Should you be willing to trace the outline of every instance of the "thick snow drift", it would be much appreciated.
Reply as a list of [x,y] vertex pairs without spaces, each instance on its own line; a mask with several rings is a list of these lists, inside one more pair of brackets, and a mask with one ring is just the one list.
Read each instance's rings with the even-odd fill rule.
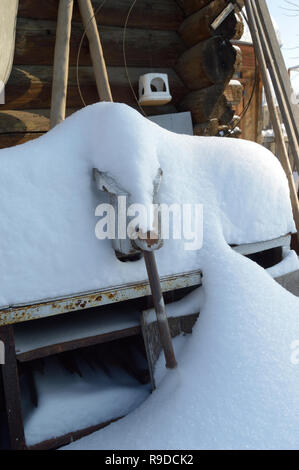
[[[269,449],[298,449],[299,437],[299,346],[299,300],[281,287],[259,266],[231,250],[223,240],[219,224],[211,218],[209,224],[205,218],[205,236],[215,231],[217,235],[204,244],[201,258],[204,275],[204,294],[192,293],[190,299],[185,299],[185,314],[194,308],[194,301],[197,295],[201,313],[192,335],[182,344],[183,339],[179,339],[180,352],[178,356],[179,365],[177,370],[167,372],[164,379],[160,381],[162,366],[158,367],[159,385],[156,391],[137,409],[120,421],[67,447],[69,449]],[[173,305],[170,309],[174,314],[182,309],[182,300],[177,309]]]
[[[286,234],[294,229],[286,177],[279,163],[270,152],[253,143],[238,140],[185,136],[168,132],[143,117],[126,105],[106,103],[99,103],[79,111],[41,138],[17,147],[1,150],[0,155],[0,273],[1,277],[0,306],[31,302],[146,279],[143,260],[133,263],[122,263],[116,259],[109,240],[99,241],[95,235],[95,208],[103,200],[92,179],[92,168],[108,172],[131,194],[131,202],[150,204],[154,179],[160,166],[164,172],[159,198],[163,203],[203,203],[205,218],[209,217],[212,212],[221,225],[226,242],[235,244],[267,240]],[[201,266],[201,253],[196,251],[184,251],[184,240],[166,241],[157,255],[160,275],[164,275],[196,269]]]

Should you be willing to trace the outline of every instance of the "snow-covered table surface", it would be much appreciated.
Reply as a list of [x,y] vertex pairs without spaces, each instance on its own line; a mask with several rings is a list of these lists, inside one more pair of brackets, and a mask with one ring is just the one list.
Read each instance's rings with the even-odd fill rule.
[[[270,152],[254,143],[241,140],[186,136],[172,133],[161,128],[143,117],[125,104],[98,103],[79,111],[45,135],[26,144],[0,151],[0,272],[1,276],[0,307],[21,303],[30,304],[44,299],[74,295],[79,292],[99,290],[108,287],[147,279],[143,260],[125,264],[116,259],[110,240],[98,240],[95,235],[95,209],[102,200],[92,180],[92,168],[108,172],[130,193],[132,202],[148,204],[152,202],[153,181],[160,166],[164,170],[158,201],[168,204],[199,203],[204,204],[204,219],[212,216],[219,221],[224,238],[229,244],[243,244],[277,238],[294,230],[287,181],[279,163]],[[168,240],[156,255],[160,276],[200,269],[201,264],[201,251],[184,251],[184,240]]]

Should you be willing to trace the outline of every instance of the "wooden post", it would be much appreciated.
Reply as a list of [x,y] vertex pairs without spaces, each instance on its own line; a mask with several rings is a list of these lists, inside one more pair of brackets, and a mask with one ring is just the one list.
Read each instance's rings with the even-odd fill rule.
[[102,101],[113,101],[104,57],[100,38],[96,21],[94,15],[94,11],[90,0],[78,0],[80,12],[82,17],[83,23],[89,42],[90,52],[93,65],[97,88],[99,96]]
[[3,383],[4,393],[8,423],[10,441],[12,450],[22,450],[26,449],[22,415],[21,398],[17,365],[15,352],[15,348],[13,326],[0,326],[0,340],[4,343],[5,351],[5,363],[1,366],[2,370]]
[[299,108],[296,104],[291,102],[292,88],[290,79],[277,37],[266,2],[263,0],[254,1],[254,7],[258,13],[266,36],[266,38],[272,57],[275,58],[274,64],[282,89],[289,111],[293,124],[297,139],[299,142]]
[[262,45],[259,36],[252,5],[250,0],[245,0],[245,4],[251,33],[255,50],[259,63],[267,101],[269,112],[271,119],[277,144],[279,148],[279,157],[287,177],[289,185],[293,214],[297,230],[297,237],[299,241],[299,204],[295,184],[284,137],[281,127],[278,113],[273,94],[269,77],[267,71],[267,67]]
[[[262,10],[258,10],[256,2],[251,2],[252,10],[255,17],[256,24],[260,37],[261,42],[265,55],[266,61],[282,116],[286,129],[295,164],[299,174],[299,146],[298,142],[299,136],[298,129],[299,121],[298,110],[294,108],[291,102],[291,94],[292,94],[290,82],[284,60],[283,60],[276,35],[266,3],[262,0],[260,2],[263,6]],[[265,18],[261,18],[261,15],[265,15]]]
[[50,127],[52,128],[65,119],[66,107],[66,100],[68,79],[69,63],[70,38],[71,32],[71,24],[73,8],[73,0],[60,0],[58,11],[56,38],[54,57],[52,92],[51,104]]

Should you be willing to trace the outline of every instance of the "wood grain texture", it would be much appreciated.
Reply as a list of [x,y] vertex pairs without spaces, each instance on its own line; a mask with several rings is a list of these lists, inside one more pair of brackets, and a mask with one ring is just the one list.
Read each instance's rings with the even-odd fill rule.
[[184,53],[179,59],[176,66],[176,70],[187,87],[191,90],[196,90],[210,86],[214,84],[223,84],[229,81],[234,72],[236,57],[236,51],[229,42],[218,36],[216,36],[199,43]]
[[[128,66],[145,67],[174,67],[178,57],[185,51],[184,43],[175,31],[159,31],[146,29],[128,28],[126,35],[126,53]],[[52,65],[53,61],[56,30],[56,21],[34,20],[19,18],[17,23],[16,44],[14,65],[30,65],[34,64],[45,65]],[[108,66],[124,66],[123,47],[123,28],[114,26],[102,26],[100,31],[105,60]],[[83,31],[83,24],[73,22],[72,29],[70,55],[70,65],[76,65],[78,50]],[[91,65],[88,42],[85,37],[82,46],[79,65]]]
[[184,12],[186,16],[188,16],[203,8],[209,4],[213,0],[176,0],[178,4],[182,9]]
[[[52,66],[27,65],[29,66],[14,66],[6,88],[6,104],[1,106],[1,110],[6,109],[37,109],[50,107],[51,98]],[[130,88],[126,73],[124,67],[108,67],[108,74],[113,96],[115,102],[123,102],[129,105],[137,105]],[[87,104],[91,104],[98,101],[98,96],[92,67],[87,66],[79,67],[79,78],[81,89],[84,99]],[[167,73],[169,79],[170,89],[173,96],[173,104],[178,103],[188,91],[183,83],[173,69],[165,68],[157,68],[156,71],[160,73]],[[70,67],[67,94],[67,108],[78,108],[83,105],[78,91],[75,67]],[[139,76],[152,71],[150,68],[128,68],[129,77],[137,94]]]
[[[131,13],[129,19],[128,26],[149,29],[173,30],[176,31],[184,18],[184,14],[182,10],[175,0],[138,0]],[[99,25],[118,26],[123,26],[130,7],[133,0],[108,0],[96,15],[96,18]],[[19,17],[25,18],[51,20],[56,20],[58,8],[58,0],[38,0],[39,7],[37,9],[37,0],[19,0]],[[74,12],[74,21],[80,22],[81,19],[78,7],[75,1]],[[93,0],[92,3],[95,11],[102,4],[102,0]]]
[[25,441],[22,415],[21,398],[18,371],[15,353],[14,335],[12,326],[2,326],[0,329],[0,340],[5,344],[5,364],[1,366],[4,392],[7,417],[8,419],[9,437],[12,450],[25,450]]
[[186,45],[191,47],[203,40],[215,35],[219,35],[228,39],[233,38],[237,32],[238,18],[233,11],[221,24],[215,31],[211,27],[212,23],[224,9],[227,4],[226,0],[214,0],[207,5],[207,6],[187,17],[181,25],[179,29],[179,32]]
[[178,108],[182,111],[190,110],[194,124],[202,124],[208,122],[212,119],[216,119],[220,121],[227,120],[229,115],[233,115],[231,107],[223,93],[223,87],[219,85],[215,85],[204,89],[195,91],[194,91],[185,96],[185,98],[180,103]]
[[[6,110],[0,113],[0,148],[4,148],[22,144],[30,140],[36,139],[46,133],[50,128],[50,108],[45,109],[23,110]],[[164,106],[158,106],[146,107],[145,111],[148,116],[160,114],[164,114],[175,113],[177,110],[172,104]],[[68,116],[79,109],[67,108],[65,116]],[[136,104],[134,108],[138,111]]]
[[241,102],[243,94],[243,86],[239,81],[235,80],[231,80],[225,89],[224,93],[228,101],[229,102],[234,106],[236,106]]

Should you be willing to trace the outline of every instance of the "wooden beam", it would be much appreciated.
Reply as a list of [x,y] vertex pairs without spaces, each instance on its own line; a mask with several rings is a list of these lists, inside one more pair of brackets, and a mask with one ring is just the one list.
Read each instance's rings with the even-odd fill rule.
[[216,30],[212,29],[211,24],[219,15],[223,11],[227,4],[227,0],[213,0],[205,7],[187,17],[180,27],[179,32],[186,45],[191,47],[201,41],[209,38],[214,35],[218,35],[226,38],[227,39],[232,39],[236,34],[239,21],[234,11],[228,16],[224,20]]
[[86,428],[71,432],[62,436],[56,437],[36,444],[29,447],[28,446],[28,450],[54,450],[71,443],[86,436],[95,432],[122,418],[124,416],[120,416],[120,417],[113,419],[97,425],[91,426]]
[[196,124],[193,129],[194,133],[194,135],[201,136],[213,136],[217,135],[219,127],[219,123],[217,119],[212,119],[207,122],[199,124]]
[[71,26],[73,7],[73,0],[60,0],[59,5],[57,21],[56,39],[55,46],[53,72],[51,103],[50,128],[54,127],[65,119],[66,109],[66,101],[68,77]]
[[[280,101],[279,95],[282,94],[286,103],[290,117],[292,121],[297,141],[299,143],[299,108],[297,104],[291,102],[291,98],[293,90],[287,69],[277,37],[269,11],[265,0],[259,0],[258,2],[254,2],[253,6],[263,27],[267,46],[269,50],[270,54],[273,59],[272,65],[270,69],[273,68],[278,78],[273,84],[276,91],[276,98]],[[281,92],[277,89],[279,84],[282,88]],[[287,126],[287,122],[285,122],[286,128]],[[269,63],[269,56],[267,60]],[[285,116],[285,121],[287,120]]]
[[[129,67],[174,67],[178,57],[187,49],[176,31],[161,31],[145,29],[129,28],[126,34],[126,42],[127,62]],[[34,64],[45,65],[52,65],[55,44],[56,22],[52,21],[23,19],[19,17],[17,25],[14,65],[30,65]],[[123,27],[103,26],[101,30],[101,39],[107,66],[124,66],[122,43],[123,39]],[[77,60],[77,55],[80,42],[84,29],[81,24],[73,22],[72,27],[70,55],[70,65],[75,67]],[[80,58],[80,65],[91,65],[88,43],[87,38],[83,43]]]
[[91,0],[78,0],[79,7],[83,22],[84,29],[89,41],[89,46],[95,77],[98,93],[101,101],[106,101],[113,102],[104,56],[102,46]]
[[[171,30],[176,31],[184,18],[184,13],[175,0],[150,0],[138,0],[130,15],[129,23],[129,27],[159,30]],[[18,17],[24,18],[41,20],[57,20],[58,0],[20,0]],[[109,26],[123,26],[129,9],[133,0],[111,0],[105,2],[96,16],[99,24]],[[75,1],[74,10],[74,21],[80,22],[81,18],[78,6]],[[93,0],[93,4],[95,11],[103,2],[103,0]],[[147,14],[144,14],[146,10]]]
[[12,326],[2,326],[0,329],[0,340],[4,343],[5,349],[5,364],[1,366],[6,410],[8,420],[9,436],[12,450],[23,450],[26,448],[24,432],[22,415],[21,396],[20,391],[18,371],[15,353],[14,335]]
[[[51,66],[26,65],[24,66],[14,66],[10,78],[6,87],[6,104],[1,106],[1,111],[7,109],[38,109],[50,107],[51,94],[52,70]],[[108,67],[108,75],[111,88],[115,101],[119,102],[123,102],[130,105],[136,105],[136,102],[131,92],[124,67]],[[85,100],[88,105],[98,101],[98,96],[92,67],[88,66],[83,66],[79,68],[79,78],[82,91]],[[181,80],[172,68],[156,68],[157,73],[167,73],[171,92],[173,98],[172,103],[177,104],[188,91]],[[69,72],[67,95],[67,108],[79,108],[83,105],[78,91],[75,67],[70,67]],[[138,80],[141,75],[151,72],[152,68],[140,68],[132,67],[127,69],[136,93],[138,89]]]
[[94,345],[101,344],[123,338],[134,336],[140,333],[141,329],[140,325],[138,326],[132,327],[117,331],[102,334],[90,337],[82,338],[42,347],[21,353],[16,355],[19,362],[25,362],[46,357],[68,351],[76,350],[80,348],[88,347]]
[[223,94],[223,85],[213,85],[209,87],[204,89],[191,92],[185,96],[183,100],[179,104],[179,109],[182,111],[191,111],[192,119],[195,124],[205,123],[211,119],[219,119],[223,114],[227,105],[227,101]]
[[[285,63],[280,50],[277,38],[267,6],[264,1],[261,1],[261,11],[257,8],[255,3],[251,3],[252,10],[254,15],[256,25],[260,38],[261,44],[265,54],[265,59],[271,78],[274,89],[288,137],[289,143],[298,174],[299,172],[299,110],[297,106],[291,103],[291,86]],[[246,0],[246,9],[249,9],[249,4]],[[261,18],[262,13],[266,18]],[[285,74],[281,71],[285,69]]]
[[212,0],[176,0],[179,5],[183,10],[185,12],[186,16],[188,16],[207,6]]
[[43,135],[43,133],[31,133],[28,132],[24,133],[9,133],[0,135],[0,149],[12,147],[14,146],[23,144],[31,140],[33,140]]

